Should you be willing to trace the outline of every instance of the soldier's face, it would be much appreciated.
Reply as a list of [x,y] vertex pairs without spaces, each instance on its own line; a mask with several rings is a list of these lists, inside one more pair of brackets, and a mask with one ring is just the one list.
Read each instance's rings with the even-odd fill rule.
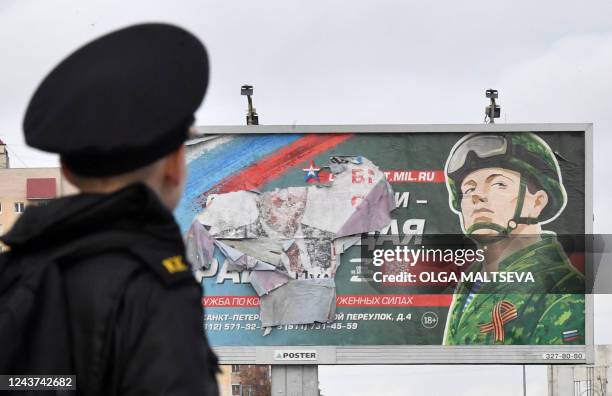
[[[520,173],[502,168],[485,168],[469,173],[460,186],[462,194],[461,206],[464,225],[465,229],[469,229],[473,225],[479,223],[491,223],[506,227],[509,221],[513,218],[518,198],[520,183]],[[497,234],[497,231],[489,229],[478,229],[473,234],[482,235]]]

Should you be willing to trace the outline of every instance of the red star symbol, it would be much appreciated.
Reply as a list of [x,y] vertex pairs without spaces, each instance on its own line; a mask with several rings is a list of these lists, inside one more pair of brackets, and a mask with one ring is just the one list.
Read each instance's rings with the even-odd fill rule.
[[319,177],[318,172],[320,172],[321,168],[317,167],[316,166],[313,160],[311,160],[308,168],[304,168],[303,171],[306,172],[305,181],[308,182],[309,180],[314,178],[318,181],[320,180]]

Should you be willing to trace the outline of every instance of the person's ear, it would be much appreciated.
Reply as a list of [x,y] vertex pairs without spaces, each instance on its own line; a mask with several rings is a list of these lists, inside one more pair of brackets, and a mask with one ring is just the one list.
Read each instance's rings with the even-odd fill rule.
[[548,194],[543,190],[538,190],[533,196],[533,208],[532,217],[539,217],[539,216],[544,209],[548,203],[549,199]]
[[164,163],[164,176],[165,180],[169,182],[173,185],[178,185],[182,184],[185,176],[185,149],[183,144],[177,150],[166,156]]
[[60,167],[62,175],[72,184],[77,186],[78,181],[75,176],[70,170],[70,169],[65,166],[64,162],[60,158]]

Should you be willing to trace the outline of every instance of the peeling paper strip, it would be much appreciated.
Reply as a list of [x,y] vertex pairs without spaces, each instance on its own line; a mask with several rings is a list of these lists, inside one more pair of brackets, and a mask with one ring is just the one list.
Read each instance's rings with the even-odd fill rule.
[[209,233],[215,238],[229,231],[234,231],[236,238],[247,238],[258,237],[255,234],[249,235],[245,227],[250,224],[255,222],[259,216],[259,211],[258,206],[259,194],[247,191],[239,191],[223,194],[212,194],[208,196],[206,207],[202,213],[197,216],[197,219],[202,225],[210,227]]
[[391,220],[390,212],[395,209],[395,201],[391,190],[389,191],[390,186],[386,180],[380,180],[372,190],[363,199],[355,209],[355,212],[351,215],[337,232],[336,236],[340,237],[368,232],[379,229],[389,224]]
[[260,315],[262,327],[268,327],[287,324],[306,324],[318,322],[332,322],[335,314],[335,301],[336,297],[335,284],[333,278],[322,278],[318,279],[306,279],[294,280],[260,298]]
[[212,262],[214,247],[214,240],[202,225],[198,221],[194,221],[188,231],[185,239],[186,251],[186,257],[193,267],[194,270],[202,270],[210,268]]
[[279,271],[252,271],[250,275],[250,282],[256,292],[260,297],[267,294],[291,281],[291,278],[286,274]]
[[283,241],[269,238],[258,238],[254,239],[243,239],[237,240],[217,239],[227,245],[249,256],[259,260],[273,265],[277,267],[281,266],[281,256],[283,252]]
[[258,295],[262,296],[290,281],[290,276],[277,270],[274,265],[258,260],[243,253],[231,247],[220,241],[215,241],[215,245],[219,248],[226,258],[222,270],[226,272],[223,275],[228,271],[234,271],[241,272],[245,270],[251,271],[249,279],[251,284]]
[[251,257],[238,250],[233,248],[218,240],[215,240],[214,243],[221,251],[226,258],[226,262],[229,261],[228,271],[232,271],[255,270],[262,271],[272,271],[276,270],[276,266]]

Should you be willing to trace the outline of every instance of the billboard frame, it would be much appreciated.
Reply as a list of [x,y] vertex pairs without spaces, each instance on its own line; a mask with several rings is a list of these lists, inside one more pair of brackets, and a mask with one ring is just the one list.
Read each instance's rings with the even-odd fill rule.
[[[586,293],[585,298],[585,345],[459,345],[455,346],[433,345],[327,346],[269,346],[247,347],[218,347],[214,348],[221,364],[319,365],[384,364],[585,364],[594,364],[594,294]],[[593,123],[516,123],[514,124],[408,124],[334,125],[249,125],[195,126],[195,136],[185,144],[197,143],[204,136],[230,134],[323,133],[426,133],[563,132],[583,132],[585,147],[585,172],[584,176],[585,188],[585,235],[593,234]],[[316,350],[316,360],[277,361],[274,357],[277,350],[289,351]],[[549,353],[566,354],[583,354],[584,359],[569,359],[555,360],[545,359],[544,355]],[[592,274],[587,270],[586,277],[588,283],[592,278]],[[586,269],[592,268],[586,255]]]

